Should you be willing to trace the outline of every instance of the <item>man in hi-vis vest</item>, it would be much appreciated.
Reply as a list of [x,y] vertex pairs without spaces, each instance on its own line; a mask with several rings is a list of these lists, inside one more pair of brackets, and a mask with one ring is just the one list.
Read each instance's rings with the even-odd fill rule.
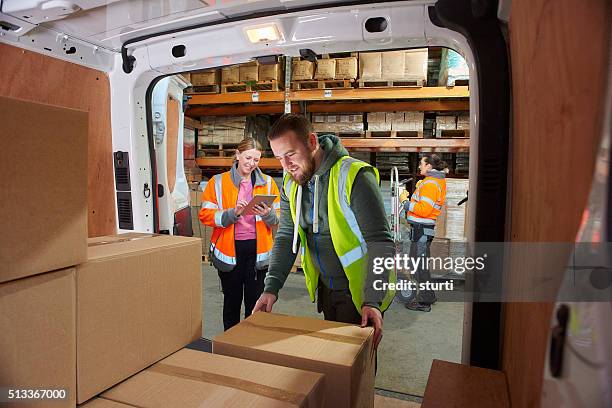
[[390,280],[394,282],[394,272],[373,270],[374,257],[393,257],[394,246],[379,187],[378,171],[368,164],[350,157],[338,138],[330,135],[317,136],[310,122],[303,115],[285,114],[272,127],[268,135],[275,157],[279,159],[285,171],[281,193],[281,207],[280,224],[275,238],[263,293],[255,305],[254,312],[259,310],[270,312],[300,250],[307,288],[312,302],[317,294],[317,310],[323,313],[326,320],[374,326],[374,343],[376,348],[382,336],[382,314],[388,307],[394,296],[394,291],[386,290]]

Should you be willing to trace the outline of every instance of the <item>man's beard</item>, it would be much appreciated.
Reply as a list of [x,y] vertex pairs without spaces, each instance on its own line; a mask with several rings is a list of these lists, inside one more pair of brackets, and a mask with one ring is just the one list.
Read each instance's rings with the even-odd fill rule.
[[311,157],[309,161],[306,164],[305,168],[304,168],[302,173],[298,179],[294,176],[290,174],[294,181],[295,181],[300,185],[304,186],[311,179],[315,172],[315,161],[314,157]]

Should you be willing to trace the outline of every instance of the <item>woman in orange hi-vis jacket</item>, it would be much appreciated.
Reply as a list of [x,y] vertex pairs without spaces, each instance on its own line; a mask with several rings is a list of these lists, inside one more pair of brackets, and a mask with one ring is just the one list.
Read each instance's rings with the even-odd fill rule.
[[[262,173],[258,166],[261,155],[261,151],[253,138],[246,138],[237,146],[236,159],[229,171],[214,176],[208,183],[202,195],[202,205],[198,216],[203,224],[214,227],[211,238],[210,255],[213,264],[218,271],[224,296],[223,313],[224,330],[228,330],[240,321],[240,312],[244,294],[245,318],[249,316],[264,287],[264,278],[266,274],[273,242],[272,227],[278,224],[280,209],[280,196],[278,188],[272,177]],[[257,195],[277,195],[272,208],[264,203],[255,207],[252,215],[243,214],[244,208],[253,197]]]
[[[445,178],[447,166],[436,154],[422,157],[419,166],[420,174],[426,177],[416,184],[415,190],[409,200],[407,191],[402,192],[400,199],[407,214],[407,218],[410,225],[410,257],[428,258],[430,254],[430,246],[433,239],[436,220],[445,202],[446,196],[446,182]],[[432,304],[436,302],[435,291],[426,288],[418,290],[416,298],[410,300],[405,306],[411,310],[429,312]],[[417,268],[414,272],[417,281],[420,285],[431,280],[429,269],[426,264]]]

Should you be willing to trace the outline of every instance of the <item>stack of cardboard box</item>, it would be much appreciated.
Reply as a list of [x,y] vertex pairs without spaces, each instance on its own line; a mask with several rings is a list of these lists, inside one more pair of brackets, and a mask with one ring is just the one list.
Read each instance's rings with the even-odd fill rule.
[[363,114],[315,114],[313,117],[313,127],[316,132],[348,133],[361,132],[364,130],[363,119]]
[[415,111],[400,112],[371,112],[367,114],[367,122],[368,130],[373,131],[388,131],[392,130],[403,131],[414,131],[421,132],[423,131],[424,113]]
[[359,55],[359,63],[360,79],[365,80],[398,81],[419,81],[424,84],[427,79],[427,65],[428,53],[427,49],[418,49],[414,50],[361,53]]
[[198,144],[209,144],[238,143],[245,138],[246,116],[206,116],[201,118],[203,127],[198,137]]
[[436,137],[442,137],[442,130],[457,130],[457,117],[449,115],[437,115],[436,118]]
[[191,73],[190,78],[191,85],[195,87],[204,86],[219,85],[220,79],[220,69],[211,69],[209,70],[200,71]]
[[302,60],[298,58],[294,58],[292,62],[292,66],[291,77],[292,81],[308,80],[312,80],[314,75],[315,67],[314,63],[306,60]]

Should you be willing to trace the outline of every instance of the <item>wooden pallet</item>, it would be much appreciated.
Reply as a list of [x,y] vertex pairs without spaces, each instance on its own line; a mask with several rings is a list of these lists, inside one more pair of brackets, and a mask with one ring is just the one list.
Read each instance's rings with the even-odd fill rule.
[[469,86],[469,80],[465,79],[450,79],[446,86],[448,87],[446,88],[451,88],[455,86]]
[[318,89],[328,89],[349,88],[353,88],[354,79],[334,79],[332,80],[312,80],[292,81],[292,89],[295,90]]
[[221,93],[249,92],[270,91],[277,91],[282,90],[282,85],[279,81],[273,80],[269,80],[267,81],[258,81],[254,83],[241,83],[221,84]]
[[357,88],[389,88],[424,87],[426,84],[426,80],[421,79],[413,80],[386,80],[382,79],[380,80],[358,79],[357,82]]
[[365,138],[423,138],[423,131],[401,131],[397,130],[385,131],[371,131],[369,130],[365,132]]
[[220,91],[220,86],[217,84],[213,85],[199,86],[194,86],[187,89],[186,92],[189,93],[210,94],[218,94]]
[[204,153],[203,156],[201,154],[200,157],[230,157],[234,155],[237,147],[239,143],[225,143],[215,144],[212,143],[208,144],[198,144],[198,153]]
[[437,130],[436,131],[436,138],[469,138],[469,135],[470,131],[466,129],[460,130],[447,130],[439,129]]

